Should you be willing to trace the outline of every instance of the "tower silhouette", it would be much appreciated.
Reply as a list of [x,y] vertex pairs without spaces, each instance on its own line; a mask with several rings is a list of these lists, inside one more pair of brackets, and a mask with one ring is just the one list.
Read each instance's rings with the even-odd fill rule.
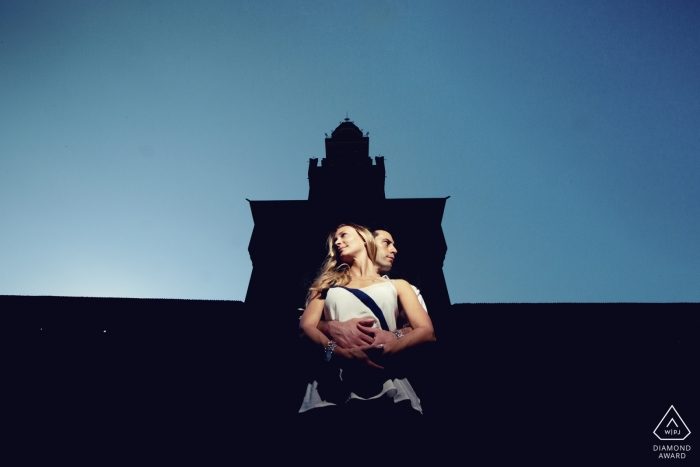
[[369,155],[369,137],[363,135],[361,130],[352,122],[347,117],[332,133],[331,137],[325,139],[326,157],[318,167],[318,158],[310,159],[308,172],[310,201],[320,201],[329,197],[343,187],[357,186],[351,191],[356,200],[371,201],[385,199],[384,187],[385,175],[384,158],[380,156],[376,157],[374,166]]
[[450,303],[442,268],[447,248],[441,224],[447,198],[386,199],[385,194],[385,166],[383,157],[377,156],[373,162],[369,155],[369,137],[347,118],[325,140],[325,158],[319,162],[318,158],[310,158],[308,168],[309,194],[307,200],[273,201],[249,201],[254,222],[254,227],[249,247],[253,268],[245,301],[247,306],[296,325],[308,288],[315,277],[325,256],[325,240],[328,234],[341,223],[352,222],[374,229],[385,229],[393,235],[399,252],[390,277],[404,278],[421,289],[434,320]]

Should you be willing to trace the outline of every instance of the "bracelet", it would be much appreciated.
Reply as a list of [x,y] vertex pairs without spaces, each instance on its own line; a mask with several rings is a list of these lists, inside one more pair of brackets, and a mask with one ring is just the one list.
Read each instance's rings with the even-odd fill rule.
[[399,339],[403,337],[405,335],[400,331],[398,330],[394,330],[393,332],[397,337],[397,339]]
[[331,340],[330,340],[327,345],[326,344],[325,351],[326,361],[330,361],[333,354],[334,349],[337,347],[337,343],[335,341]]

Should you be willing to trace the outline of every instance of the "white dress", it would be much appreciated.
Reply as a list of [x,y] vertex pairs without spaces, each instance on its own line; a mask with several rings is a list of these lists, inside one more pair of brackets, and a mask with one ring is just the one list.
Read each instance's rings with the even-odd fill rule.
[[[373,312],[352,293],[342,288],[335,287],[328,290],[324,306],[324,315],[326,320],[346,321],[355,318],[368,318],[376,320],[372,327],[379,328],[379,324]],[[392,282],[388,280],[359,289],[373,299],[381,309],[390,331],[396,330],[396,321],[399,314],[397,292]],[[406,378],[386,379],[381,388],[377,387],[378,392],[374,395],[361,397],[350,390],[347,400],[354,399],[365,400],[389,397],[395,402],[409,400],[412,407],[422,413],[420,400]],[[314,381],[308,384],[304,399],[298,412],[302,413],[314,408],[335,405],[335,403],[323,399],[318,389],[319,381]],[[338,379],[343,380],[343,370],[339,369]]]

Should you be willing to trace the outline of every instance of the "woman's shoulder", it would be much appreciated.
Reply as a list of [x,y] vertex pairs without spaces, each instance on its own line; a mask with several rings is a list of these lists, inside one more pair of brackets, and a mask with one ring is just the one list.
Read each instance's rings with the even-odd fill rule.
[[392,279],[391,281],[394,286],[398,292],[402,292],[401,291],[411,287],[409,283],[406,281],[402,279]]

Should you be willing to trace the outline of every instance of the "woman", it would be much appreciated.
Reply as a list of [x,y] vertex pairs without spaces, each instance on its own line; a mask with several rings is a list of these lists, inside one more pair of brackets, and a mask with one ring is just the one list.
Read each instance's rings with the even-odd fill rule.
[[[403,280],[388,280],[380,276],[374,263],[377,249],[372,234],[366,228],[352,224],[343,224],[328,236],[328,254],[319,275],[309,290],[306,307],[300,321],[300,327],[309,338],[325,350],[326,359],[334,364],[327,366],[329,377],[315,381],[308,385],[305,397],[299,412],[305,412],[313,408],[331,406],[354,401],[387,399],[394,402],[409,401],[412,408],[421,412],[420,401],[406,379],[392,378],[383,366],[386,362],[390,363],[392,355],[412,346],[436,340],[430,318],[423,310],[411,286]],[[384,330],[395,331],[399,303],[405,312],[413,331],[382,344],[376,342],[367,346],[345,349],[338,347],[316,328],[323,314],[327,320],[345,321],[354,318],[375,318],[375,328],[381,323]]]

